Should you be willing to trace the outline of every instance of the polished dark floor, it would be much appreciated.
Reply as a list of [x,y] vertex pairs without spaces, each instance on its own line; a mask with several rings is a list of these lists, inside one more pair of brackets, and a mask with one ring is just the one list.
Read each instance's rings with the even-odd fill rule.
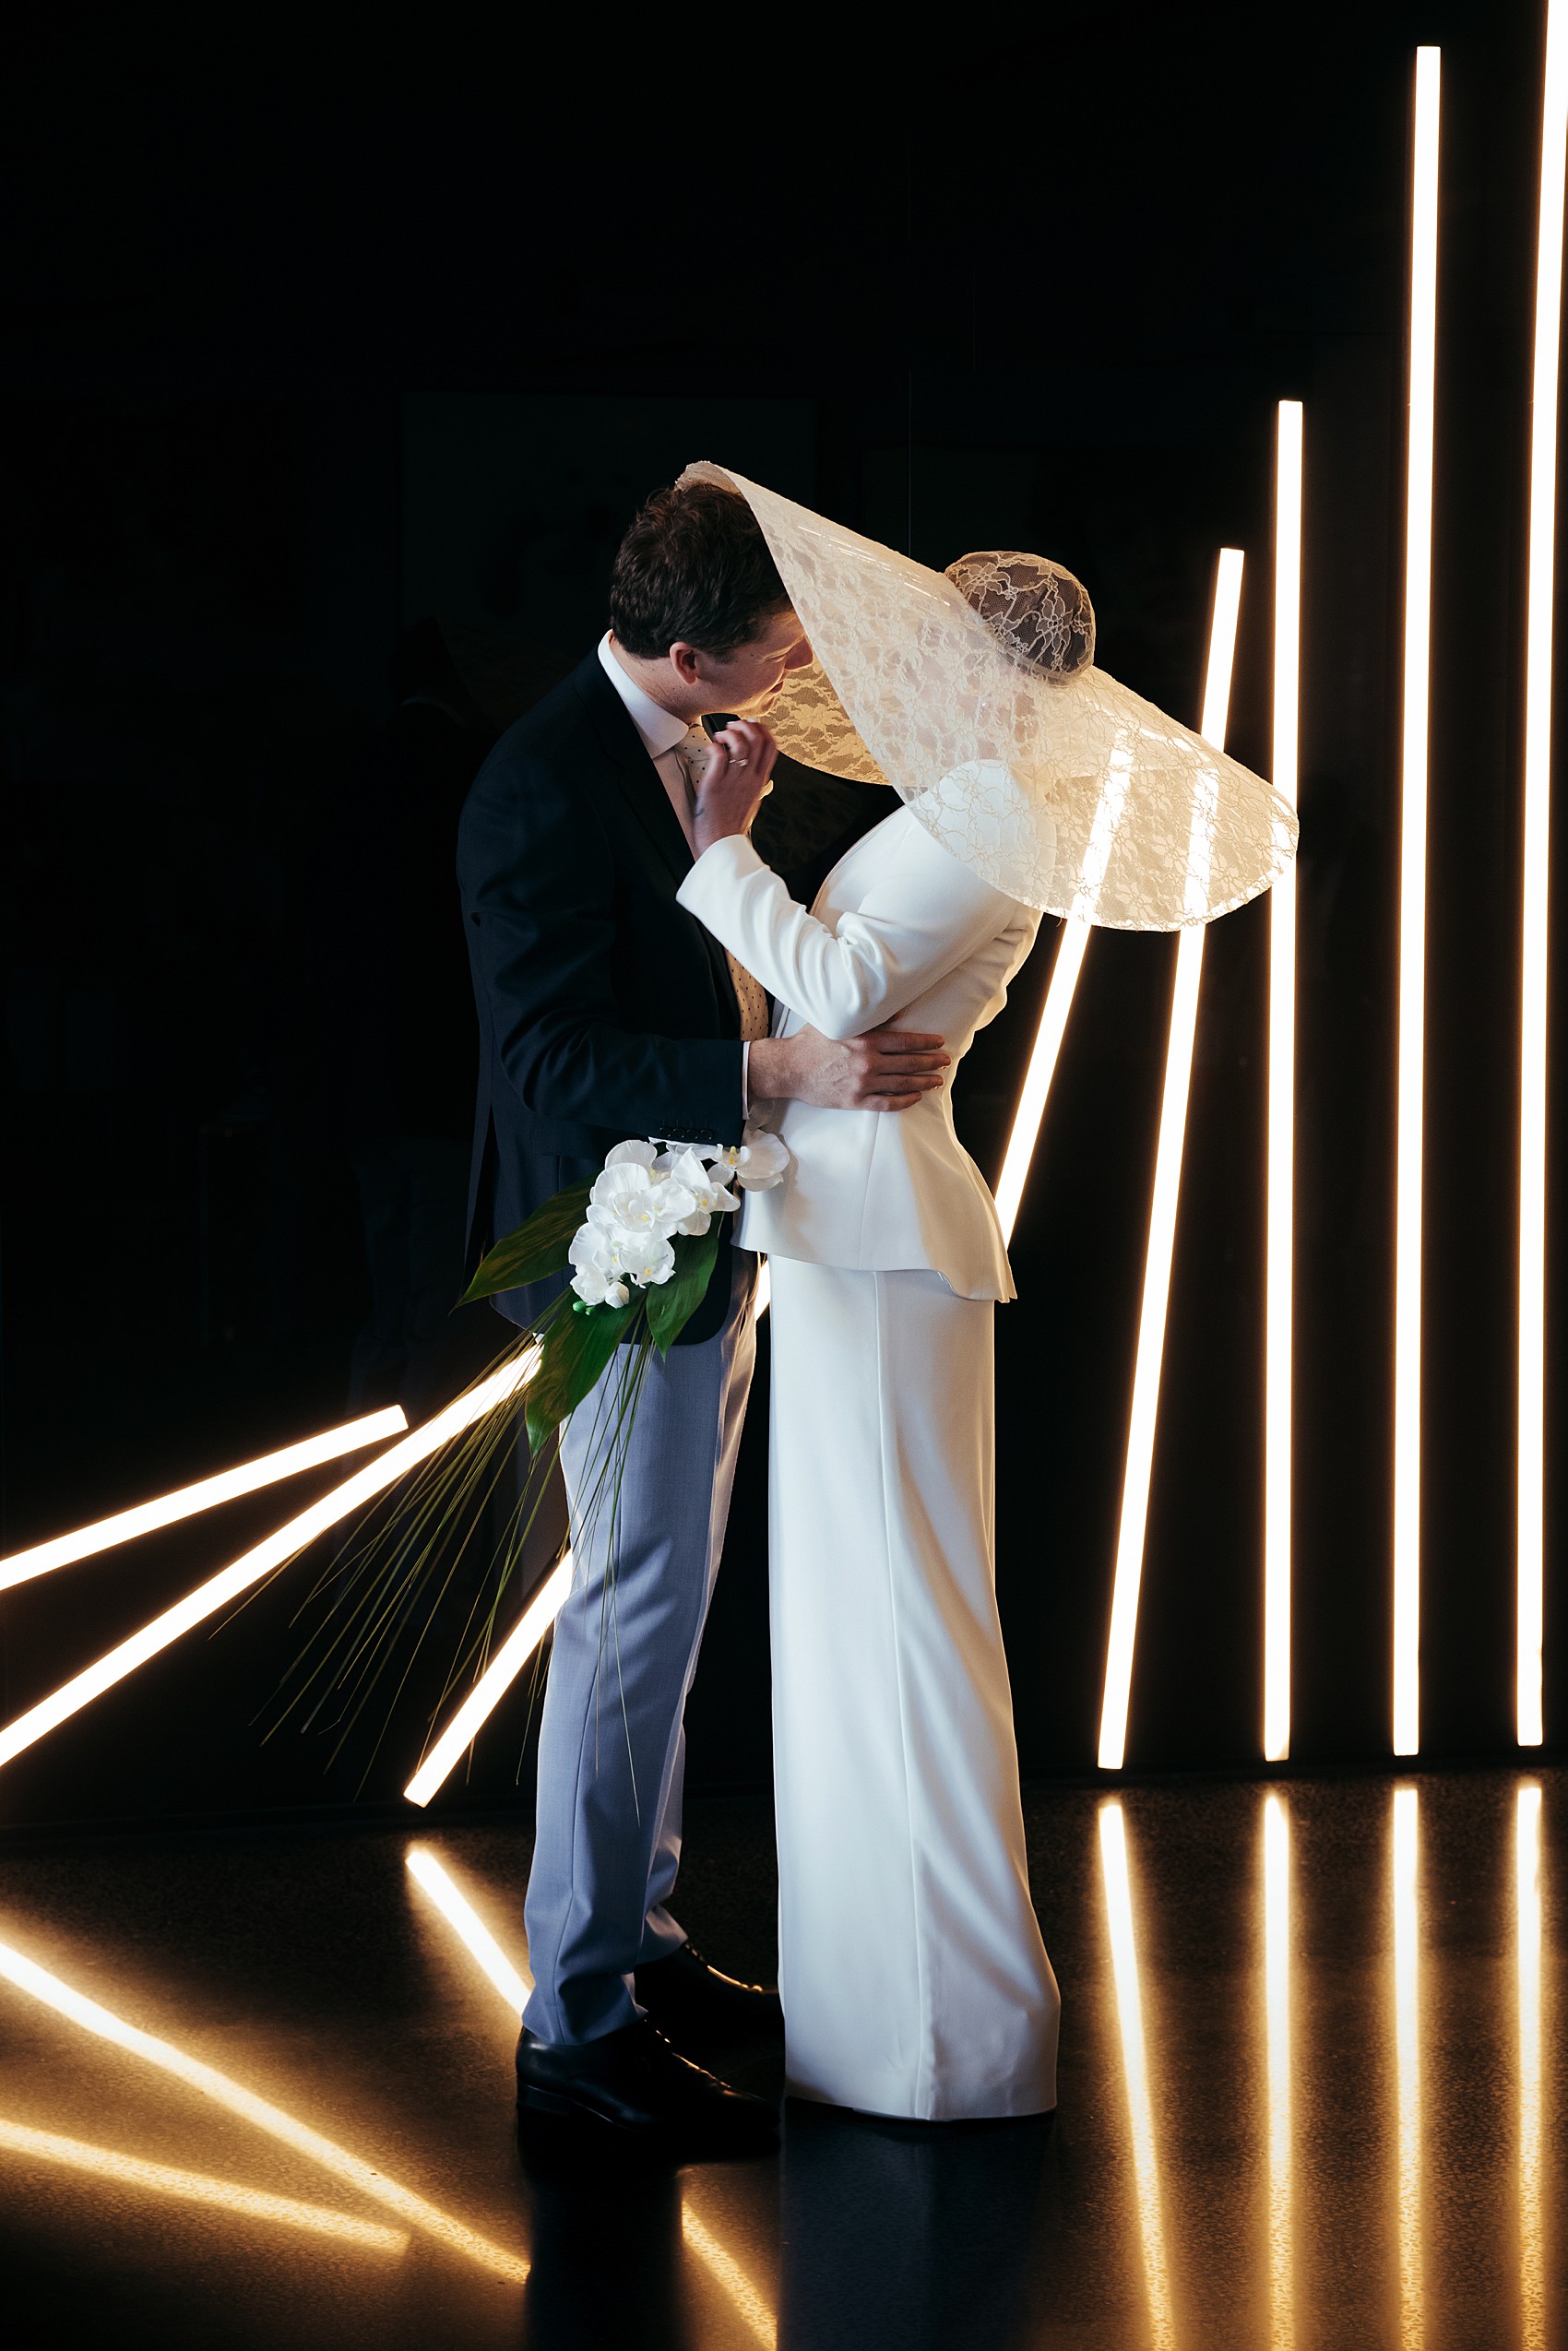
[[[1568,1773],[1129,1788],[1029,1792],[1033,1886],[1065,1996],[1059,2124],[920,2131],[790,2107],[779,2161],[659,2173],[523,2174],[510,2131],[508,1967],[522,1969],[523,1834],[500,1826],[11,1848],[0,1859],[0,2335],[8,2346],[786,2346],[786,2351],[1002,2351],[1002,2346],[1548,2346],[1568,2343],[1568,2074],[1561,2033],[1568,1947]],[[707,1802],[691,1817],[682,1915],[713,1957],[743,1972],[769,1966],[773,1890],[767,1816],[760,1804]],[[481,1963],[458,1931],[477,1919],[493,1938]]]

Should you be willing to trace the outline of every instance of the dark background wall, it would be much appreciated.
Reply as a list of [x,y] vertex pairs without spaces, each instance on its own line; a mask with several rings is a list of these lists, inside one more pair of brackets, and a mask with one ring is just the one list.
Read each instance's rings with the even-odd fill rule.
[[[1306,401],[1295,1751],[1301,1761],[1374,1761],[1386,1753],[1398,595],[1410,50],[1444,44],[1431,906],[1423,1718],[1431,1754],[1500,1752],[1512,1739],[1512,1282],[1523,532],[1541,16],[1533,6],[1132,9],[971,30],[871,74],[771,27],[778,54],[754,75],[661,28],[637,51],[448,27],[365,42],[65,14],[30,33],[4,98],[6,362],[0,413],[8,1043],[4,1251],[6,1550],[340,1418],[369,1288],[344,1104],[341,947],[374,891],[344,816],[374,774],[399,629],[435,617],[481,723],[506,723],[592,643],[612,547],[640,495],[711,455],[938,565],[976,544],[1039,547],[1090,584],[1104,667],[1194,719],[1215,549],[1248,552],[1231,746],[1268,766],[1273,404]],[[1014,1249],[1022,1303],[1001,1319],[1000,1573],[1026,1769],[1092,1767],[1173,944],[1099,933],[1092,942]],[[1134,1768],[1248,1763],[1259,1748],[1265,908],[1218,925],[1206,967],[1131,1722]],[[421,1705],[330,1770],[320,1740],[261,1736],[306,1566],[212,1636],[196,1635],[3,1775],[6,1823],[390,1797],[419,1744]],[[309,1481],[0,1599],[0,1692],[6,1718],[308,1496]],[[751,1781],[766,1774],[761,1412],[756,1412],[693,1722],[694,1779]],[[1050,924],[1010,1005],[962,1075],[960,1122],[994,1175],[1053,950]],[[517,1776],[521,1708],[481,1745],[470,1793],[502,1800]],[[1546,1705],[1560,1738],[1567,1660],[1555,1534]],[[459,1017],[443,1050],[459,1077],[473,1046]]]

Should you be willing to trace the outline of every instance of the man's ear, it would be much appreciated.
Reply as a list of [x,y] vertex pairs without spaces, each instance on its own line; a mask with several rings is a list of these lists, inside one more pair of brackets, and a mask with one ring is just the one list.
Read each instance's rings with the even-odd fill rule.
[[678,640],[669,648],[669,657],[683,684],[689,687],[697,683],[700,676],[700,657],[698,649],[684,640]]

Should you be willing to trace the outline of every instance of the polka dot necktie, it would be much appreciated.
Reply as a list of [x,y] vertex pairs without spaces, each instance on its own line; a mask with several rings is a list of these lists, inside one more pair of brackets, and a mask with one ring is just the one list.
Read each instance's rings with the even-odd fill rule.
[[[769,1033],[769,1015],[766,991],[755,978],[726,947],[724,951],[739,1009],[741,1040],[747,1043],[766,1038]],[[689,809],[694,808],[697,787],[713,754],[710,741],[704,730],[697,724],[674,747],[675,755],[685,779]],[[689,841],[693,836],[690,823],[686,826]]]

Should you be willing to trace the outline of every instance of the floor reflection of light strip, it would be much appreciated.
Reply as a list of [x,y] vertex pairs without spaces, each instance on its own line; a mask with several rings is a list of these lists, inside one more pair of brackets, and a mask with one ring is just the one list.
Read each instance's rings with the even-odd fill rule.
[[1424,1018],[1430,638],[1437,262],[1440,51],[1427,46],[1416,52],[1411,240],[1399,931],[1394,1371],[1393,1622],[1393,1744],[1396,1754],[1414,1754],[1420,1744],[1420,1662]]
[[1268,2241],[1273,2351],[1289,2351],[1294,2340],[1293,2170],[1290,1985],[1290,1857],[1289,1819],[1279,1796],[1270,1793],[1264,1806],[1265,1972],[1268,2112]]
[[723,2289],[758,2343],[768,2351],[775,2351],[778,2326],[773,2314],[743,2270],[693,2211],[689,2199],[683,2201],[682,2213],[683,2236],[686,2244],[696,2253]]
[[403,1792],[407,1799],[423,1807],[439,1789],[539,1645],[568,1596],[573,1573],[573,1557],[569,1550],[549,1574],[484,1673],[428,1752]]
[[1543,2206],[1542,2043],[1542,1919],[1539,1884],[1541,1791],[1538,1785],[1519,1787],[1516,1798],[1515,1846],[1519,2088],[1519,2175],[1521,2330],[1522,2351],[1547,2351]]
[[82,2171],[126,2187],[217,2208],[242,2217],[318,2234],[367,2250],[396,2255],[407,2250],[409,2235],[332,2209],[136,2157],[50,2132],[0,2119],[0,2148],[44,2163]]
[[497,1941],[437,1858],[423,1846],[410,1846],[406,1857],[406,1866],[502,1998],[519,2019],[531,1989],[506,1957]]
[[536,1357],[521,1354],[305,1511],[0,1730],[0,1765],[4,1765],[197,1624],[220,1611],[329,1529],[362,1507],[461,1431],[478,1421],[531,1376]]
[[[1194,922],[1178,933],[1177,956],[1132,1399],[1099,1746],[1099,1767],[1115,1770],[1123,1766],[1171,1269],[1204,944],[1204,927]],[[1241,552],[1226,548],[1219,553],[1201,732],[1218,749],[1224,746],[1243,562]],[[1202,831],[1194,820],[1193,858]],[[1206,904],[1206,873],[1200,895]]]
[[[1268,1761],[1283,1761],[1289,1753],[1290,1718],[1292,1539],[1293,1150],[1296,953],[1296,870],[1293,862],[1283,869],[1270,894],[1270,945],[1267,1147],[1265,1456],[1264,1753]],[[1276,790],[1294,806],[1297,801],[1302,472],[1302,406],[1299,401],[1280,401],[1277,411],[1275,554],[1273,780]]]
[[995,1193],[998,1215],[1004,1242],[1010,1241],[1021,1202],[1091,927],[1081,920],[1066,920],[1062,926],[1058,947]]
[[1134,2182],[1154,2351],[1170,2351],[1175,2340],[1175,2321],[1166,2251],[1152,2107],[1150,2096],[1123,1816],[1120,1802],[1111,1799],[1099,1806],[1100,1854],[1133,2148]]
[[[531,1989],[531,1977],[513,1966],[471,1905],[428,1847],[410,1846],[406,1865],[515,2016],[519,2016]],[[688,2196],[683,2203],[683,2232],[685,2241],[704,2262],[759,2342],[773,2351],[778,2339],[775,2316],[742,2268],[693,2211]]]
[[393,1407],[364,1417],[63,1536],[0,1559],[0,1591],[127,1542],[404,1431],[408,1425],[401,1408]]
[[1417,2351],[1423,2338],[1421,2155],[1421,2104],[1418,1945],[1418,1803],[1416,1788],[1403,1786],[1395,1791],[1392,1827],[1392,1877],[1395,1986],[1398,2266],[1400,2285],[1401,2344],[1405,2351]]
[[1551,0],[1547,12],[1539,196],[1531,446],[1523,816],[1517,1486],[1516,1737],[1522,1746],[1542,1743],[1542,1645],[1544,1584],[1546,1237],[1548,1087],[1549,870],[1551,777],[1551,693],[1556,501],[1556,455],[1565,163],[1568,148],[1568,5]]
[[398,2218],[511,2283],[523,2283],[529,2273],[528,2262],[484,2238],[387,2176],[226,2075],[167,2042],[129,2024],[6,1943],[0,1942],[0,1976],[82,2029],[148,2062],[274,2138],[397,2214]]

